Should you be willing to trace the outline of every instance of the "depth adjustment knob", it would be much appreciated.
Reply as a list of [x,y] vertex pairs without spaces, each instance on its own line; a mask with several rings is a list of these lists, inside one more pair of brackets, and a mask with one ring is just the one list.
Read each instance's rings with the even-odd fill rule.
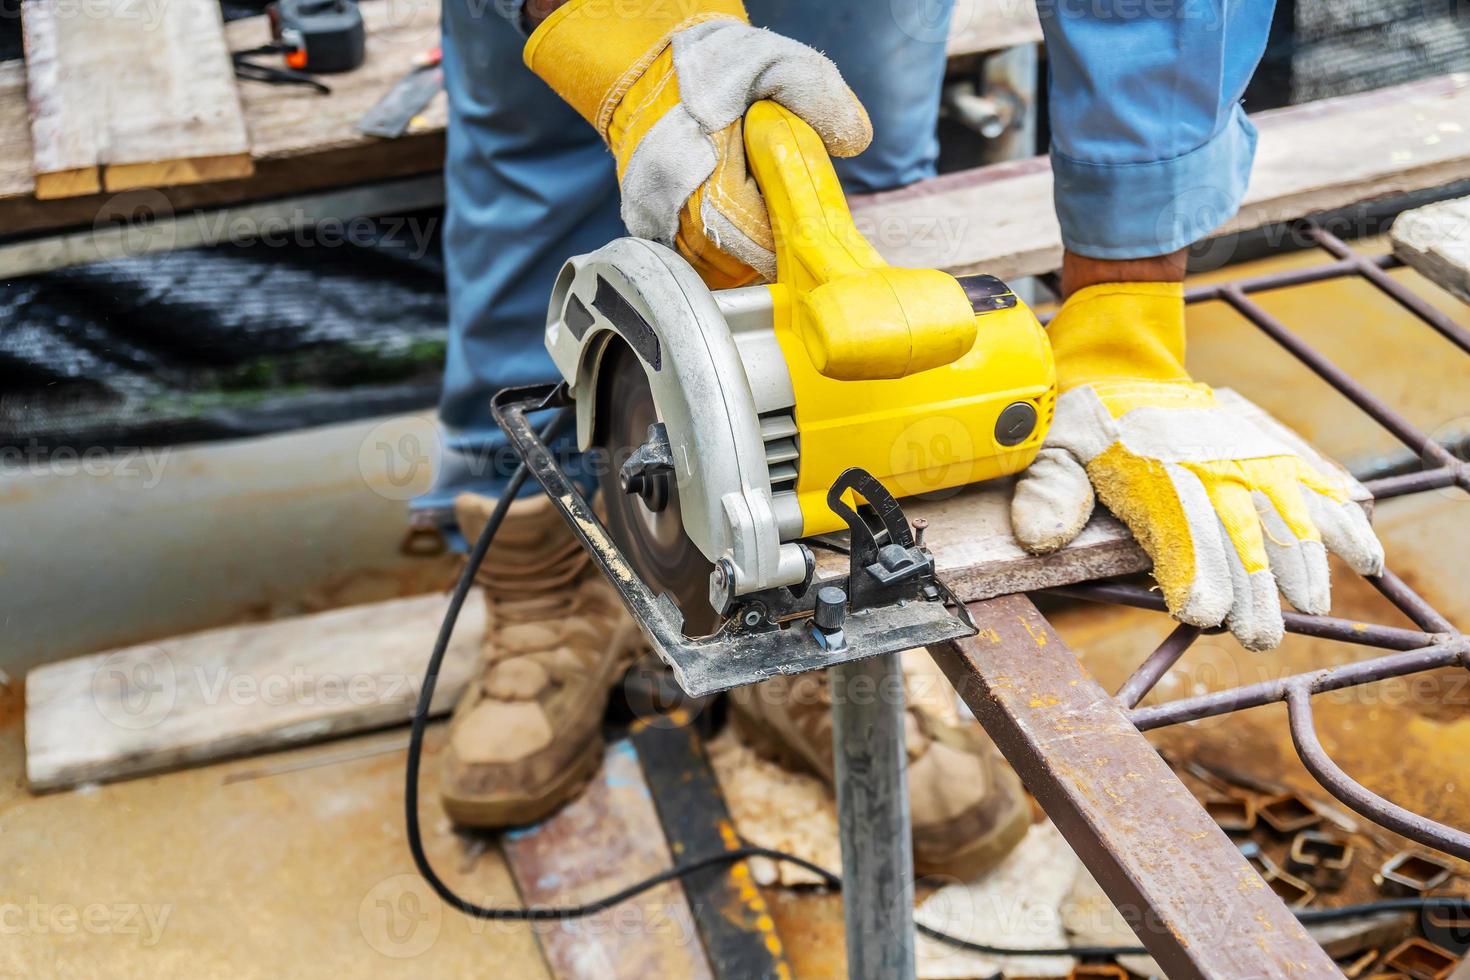
[[823,586],[817,593],[813,617],[814,624],[825,633],[841,631],[845,617],[847,594],[843,589],[835,586]]

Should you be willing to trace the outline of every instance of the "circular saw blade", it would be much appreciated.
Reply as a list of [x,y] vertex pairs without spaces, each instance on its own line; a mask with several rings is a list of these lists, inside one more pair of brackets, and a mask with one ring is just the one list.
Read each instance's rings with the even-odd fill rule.
[[606,452],[607,465],[600,467],[598,477],[609,532],[638,576],[656,594],[667,592],[684,615],[686,635],[697,636],[713,631],[719,620],[708,600],[708,582],[713,566],[684,531],[676,480],[668,477],[667,498],[654,510],[641,494],[624,492],[619,481],[619,467],[648,437],[649,425],[660,420],[644,368],[634,353],[623,344],[616,344],[607,353],[600,372],[597,445]]

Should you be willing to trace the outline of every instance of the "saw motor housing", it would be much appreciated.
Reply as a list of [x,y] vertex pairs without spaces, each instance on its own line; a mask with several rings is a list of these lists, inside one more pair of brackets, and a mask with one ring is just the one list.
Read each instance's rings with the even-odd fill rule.
[[657,243],[627,237],[569,261],[559,276],[549,305],[546,345],[576,404],[579,448],[593,446],[599,421],[599,372],[613,344],[627,345],[644,368],[662,426],[658,458],[670,458],[686,535],[715,566],[710,599],[717,610],[731,598],[811,580],[811,554],[797,540],[848,526],[827,503],[827,491],[848,467],[864,468],[898,498],[940,491],[1020,472],[1035,458],[1052,417],[1056,375],[1046,334],[1031,311],[997,278],[889,267],[858,232],[820,139],[805,123],[776,104],[762,101],[748,111],[745,127],[747,158],[766,200],[776,241],[778,277],[772,284],[711,291],[682,256]]

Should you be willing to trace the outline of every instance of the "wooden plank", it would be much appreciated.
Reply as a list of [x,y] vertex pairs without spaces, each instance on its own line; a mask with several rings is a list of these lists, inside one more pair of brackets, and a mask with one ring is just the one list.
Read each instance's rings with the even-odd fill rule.
[[1470,196],[1459,199],[1441,202],[1403,213],[1396,218],[1391,230],[1391,239],[1395,255],[1433,282],[1470,304]]
[[[111,780],[249,753],[273,750],[406,721],[418,697],[422,675],[448,600],[436,593],[263,623],[217,629],[44,665],[29,672],[26,683],[27,780],[34,791],[55,790],[82,782]],[[485,629],[485,604],[476,593],[466,602],[436,688],[434,711],[448,711],[472,674]]]
[[[566,906],[602,898],[672,866],[672,858],[633,746],[626,739],[607,747],[603,766],[584,792],[547,820],[524,830],[506,832],[500,845],[526,906]],[[561,980],[604,980],[608,977],[678,977],[693,980],[714,980],[680,881],[666,882],[619,906],[579,919],[537,922],[535,929],[553,976]]]
[[[34,191],[34,178],[32,174],[32,146],[26,84],[26,64],[22,61],[0,62],[0,200],[31,196]],[[0,227],[7,227],[1,218]]]
[[1021,45],[1039,43],[1043,37],[1035,3],[1030,0],[955,0],[946,49],[951,58],[993,51]]
[[81,13],[62,0],[30,0],[23,9],[36,196],[43,199],[94,193],[102,188],[109,192],[244,177],[252,172],[249,142],[218,6],[211,0],[176,0],[144,9],[130,0],[98,0]]
[[99,141],[101,127],[94,114],[95,104],[84,72],[70,68],[63,47],[67,41],[66,23],[78,20],[75,16],[68,18],[52,0],[32,0],[23,11],[23,31],[33,147],[31,170],[36,176],[36,195],[41,198],[73,196],[101,191],[100,164],[103,152]]
[[[1224,235],[1395,194],[1441,186],[1470,177],[1470,73],[1457,73],[1367,93],[1260,113],[1251,117],[1261,132],[1252,176],[1241,209],[1216,232]],[[853,198],[853,212],[860,228],[889,261],[897,265],[942,268],[957,274],[985,272],[1007,278],[1048,272],[1061,266],[1062,245],[1052,203],[1052,178],[1047,158],[1039,157],[945,175],[901,189]],[[1219,205],[1202,198],[1198,209]]]

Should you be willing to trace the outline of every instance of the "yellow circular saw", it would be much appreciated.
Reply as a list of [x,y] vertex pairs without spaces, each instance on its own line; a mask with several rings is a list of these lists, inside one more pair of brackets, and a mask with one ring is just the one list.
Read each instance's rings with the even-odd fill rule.
[[637,576],[654,592],[672,596],[691,635],[707,632],[746,598],[784,587],[802,589],[812,581],[812,556],[799,539],[849,527],[849,508],[867,501],[858,484],[846,483],[829,502],[829,491],[854,467],[877,479],[872,495],[913,496],[1015,473],[1027,466],[1039,449],[1053,410],[1055,378],[1048,340],[1034,315],[1001,281],[989,276],[954,277],[940,271],[890,267],[858,232],[820,138],[805,122],[772,101],[754,104],[745,117],[746,158],[765,198],[775,239],[778,274],[773,284],[712,291],[675,251],[647,240],[624,238],[565,264],[550,301],[546,344],[575,402],[579,447],[596,453],[609,531]]

